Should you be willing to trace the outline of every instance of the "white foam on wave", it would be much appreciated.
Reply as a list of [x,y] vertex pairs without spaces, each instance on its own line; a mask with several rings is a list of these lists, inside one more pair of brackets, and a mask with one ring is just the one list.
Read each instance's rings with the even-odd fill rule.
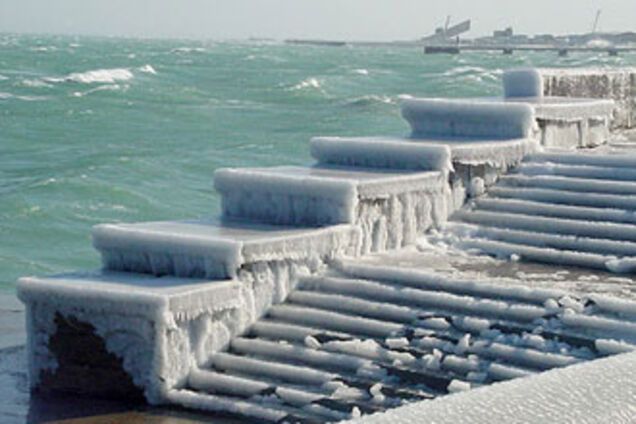
[[389,96],[381,95],[365,95],[363,96],[357,97],[347,102],[348,105],[353,106],[364,106],[376,104],[396,104],[397,100]]
[[47,98],[48,97],[40,96],[16,95],[6,92],[0,92],[0,101],[3,100],[8,100],[12,99],[26,101],[37,101],[46,100]]
[[120,81],[126,81],[134,78],[134,76],[130,69],[124,68],[115,68],[111,69],[102,69],[86,71],[87,72],[72,73],[64,77],[47,77],[42,79],[46,82],[51,83],[71,82],[85,84],[100,83],[114,83]]
[[291,87],[291,90],[302,90],[311,89],[322,90],[322,86],[320,82],[317,78],[311,77],[310,77]]
[[112,84],[108,84],[106,85],[101,85],[91,89],[82,92],[78,91],[71,93],[75,97],[83,97],[89,94],[102,91],[116,91],[125,90],[130,86],[126,85]]
[[42,88],[51,87],[51,84],[39,79],[23,79],[20,84],[25,87],[34,88]]
[[369,71],[366,69],[361,68],[359,69],[354,69],[353,72],[360,75],[369,75]]
[[0,74],[0,81],[6,80],[9,79],[9,78],[5,76]]
[[141,72],[144,73],[146,73],[156,75],[157,73],[155,69],[149,64],[147,64],[137,69]]
[[205,52],[205,49],[201,47],[179,47],[171,50],[172,53],[201,53]]

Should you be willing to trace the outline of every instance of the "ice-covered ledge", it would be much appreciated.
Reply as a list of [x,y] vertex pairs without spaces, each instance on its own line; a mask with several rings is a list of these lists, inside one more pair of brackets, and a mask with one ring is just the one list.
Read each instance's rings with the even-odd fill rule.
[[564,69],[548,68],[542,68],[537,71],[541,75],[543,86],[543,95],[549,96],[580,97],[602,99],[610,99],[616,101],[616,107],[613,113],[611,124],[612,129],[628,129],[636,126],[636,68],[631,67],[617,68],[602,68],[568,68]]
[[[151,402],[160,404],[166,391],[182,383],[193,365],[204,364],[212,353],[224,347],[232,336],[242,331],[250,320],[250,300],[240,282],[231,280],[214,281],[166,277],[158,278],[147,275],[109,272],[95,272],[42,278],[30,277],[21,279],[18,284],[18,296],[27,308],[27,318],[29,381],[32,388],[40,387],[76,393],[130,397],[136,388]],[[123,387],[129,377],[131,387]]]

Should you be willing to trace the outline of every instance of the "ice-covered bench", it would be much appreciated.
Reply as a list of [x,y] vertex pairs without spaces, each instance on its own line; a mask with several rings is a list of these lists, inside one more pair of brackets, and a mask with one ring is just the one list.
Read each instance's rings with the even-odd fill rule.
[[445,173],[437,171],[431,172],[361,168],[357,167],[323,166],[310,167],[280,166],[282,167],[221,169],[215,173],[215,186],[222,196],[223,213],[225,217],[281,225],[310,226],[345,224],[355,224],[361,231],[361,252],[378,251],[401,247],[414,243],[416,237],[427,229],[438,226],[447,219]]
[[406,169],[439,169],[449,174],[447,211],[451,212],[462,205],[468,192],[480,192],[484,187],[494,183],[499,175],[519,163],[528,154],[537,150],[538,144],[534,136],[535,125],[533,109],[527,105],[483,100],[423,99],[408,99],[402,103],[402,114],[412,128],[410,137],[316,137],[311,140],[311,154],[320,164],[331,165],[384,168],[393,170]]
[[[610,99],[586,98],[569,96],[565,97],[544,96],[544,80],[541,72],[535,69],[513,69],[505,72],[503,77],[504,93],[504,101],[512,103],[525,103],[533,108],[540,132],[539,137],[541,144],[547,147],[566,148],[589,147],[597,146],[609,140],[610,123],[617,104]],[[502,101],[498,97],[491,101]]]

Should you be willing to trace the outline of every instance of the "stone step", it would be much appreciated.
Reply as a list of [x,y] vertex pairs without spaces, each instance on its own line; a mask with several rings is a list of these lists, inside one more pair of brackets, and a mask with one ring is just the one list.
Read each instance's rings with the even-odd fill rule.
[[464,222],[492,227],[541,233],[549,233],[582,237],[621,241],[636,242],[636,225],[622,224],[605,221],[590,221],[579,219],[556,218],[504,212],[496,212],[476,210],[460,210],[454,214],[454,219]]
[[576,235],[563,235],[545,232],[528,231],[494,227],[484,224],[468,229],[475,236],[498,241],[529,245],[530,246],[550,248],[599,254],[603,255],[623,257],[627,256],[636,257],[636,243],[632,242],[620,241],[606,239],[583,237]]
[[[574,165],[549,162],[525,162],[520,164],[515,171],[520,174],[528,176],[547,175],[553,175],[565,177],[623,181],[636,181],[636,170],[625,167],[595,166],[597,165]],[[636,157],[634,163],[636,166]]]
[[573,191],[543,188],[530,188],[519,186],[494,186],[489,189],[489,196],[504,199],[513,199],[526,200],[543,203],[563,205],[580,206],[596,208],[621,209],[631,211],[636,210],[636,196],[630,196],[610,194],[577,192]]
[[545,175],[535,175],[529,176],[518,174],[510,174],[500,178],[500,185],[516,187],[538,188],[545,189],[552,189],[582,193],[593,193],[629,196],[633,197],[636,196],[636,182],[569,177]]
[[622,224],[632,224],[636,225],[636,211],[623,209],[601,208],[544,203],[530,200],[517,199],[511,198],[502,198],[482,197],[473,200],[473,208],[476,210],[506,213],[514,213],[546,217],[573,219],[592,221],[604,221]]
[[237,221],[226,221],[220,222],[199,220],[195,221],[173,221],[124,224],[102,224],[93,228],[93,245],[101,254],[104,267],[111,270],[189,277],[223,278],[234,277],[242,266],[249,263],[275,261],[302,261],[329,258],[342,254],[356,255],[359,249],[359,230],[350,224],[319,228],[300,228],[254,224]]
[[606,155],[594,153],[587,154],[583,153],[553,152],[534,153],[527,157],[526,161],[534,163],[549,163],[573,165],[579,165],[614,168],[633,168],[636,163],[636,155],[630,154],[608,154]]
[[414,243],[417,235],[432,227],[438,227],[447,218],[445,186],[446,182],[443,174],[439,172],[422,172],[326,166],[306,167],[285,166],[268,168],[220,169],[215,174],[215,186],[222,195],[223,213],[225,217],[279,225],[302,226],[332,225],[346,223],[358,225],[362,230],[362,251],[366,252],[397,248]]

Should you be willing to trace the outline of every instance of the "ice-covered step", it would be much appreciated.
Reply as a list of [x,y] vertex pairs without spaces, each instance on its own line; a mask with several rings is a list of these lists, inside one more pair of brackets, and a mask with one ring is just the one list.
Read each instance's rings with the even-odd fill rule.
[[472,200],[474,208],[483,211],[489,211],[507,213],[513,213],[547,217],[572,219],[594,221],[605,221],[623,224],[631,224],[636,225],[636,210],[631,210],[582,206],[555,204],[545,203],[529,200],[506,198],[483,197]]
[[251,332],[254,336],[293,343],[304,343],[326,351],[353,354],[360,357],[382,362],[399,360],[403,364],[411,364],[416,367],[421,365],[413,359],[430,355],[435,355],[435,350],[439,349],[444,354],[439,364],[442,369],[470,377],[470,373],[485,372],[487,376],[495,381],[529,375],[535,371],[500,363],[495,360],[485,361],[473,356],[469,358],[469,352],[459,353],[456,346],[440,339],[438,344],[430,348],[417,349],[409,342],[405,343],[404,338],[384,339],[359,339],[357,335],[340,332],[336,333],[315,328],[281,322],[261,320],[252,327]]
[[495,137],[487,138],[448,139],[438,136],[427,138],[385,137],[316,137],[311,140],[311,154],[319,163],[346,166],[399,169],[448,170],[453,168],[452,164],[485,165],[506,168],[517,164],[527,155],[537,151],[537,142],[531,138],[500,139]]
[[191,372],[188,381],[189,388],[214,394],[248,399],[253,398],[275,396],[279,402],[290,407],[300,408],[306,413],[312,413],[330,420],[341,420],[349,418],[353,415],[356,408],[365,413],[371,413],[387,409],[382,403],[374,404],[370,401],[371,395],[366,391],[354,388],[347,388],[343,394],[343,387],[336,385],[324,387],[311,386],[313,387],[287,385],[275,380],[249,375],[219,373],[212,370],[204,370],[198,369]]
[[622,241],[636,242],[636,225],[623,224],[604,221],[591,221],[576,219],[557,218],[536,216],[528,214],[523,214],[476,210],[460,210],[454,214],[454,219],[473,224],[543,233],[548,233]]
[[93,228],[93,245],[101,253],[104,267],[111,270],[191,277],[225,278],[235,276],[240,268],[247,263],[275,261],[319,259],[330,258],[343,254],[355,254],[359,248],[360,233],[353,225],[339,225],[321,228],[300,228],[254,224],[237,221],[225,221],[219,222],[200,220],[196,221],[174,221],[125,224],[102,224]]
[[[604,166],[578,165],[573,165],[548,162],[526,162],[519,165],[515,170],[519,174],[530,176],[545,175],[554,175],[564,177],[568,177],[594,179],[624,181],[636,181],[636,169]],[[633,162],[636,166],[636,157]]]
[[567,191],[572,191],[582,193],[593,193],[608,194],[628,196],[636,197],[636,182],[607,180],[543,175],[537,175],[529,176],[517,174],[511,174],[505,176],[500,179],[500,184],[508,186],[549,189],[553,189]]
[[525,260],[560,265],[573,266],[585,268],[593,268],[601,270],[611,270],[613,261],[617,259],[612,256],[544,247],[537,247],[522,243],[514,243],[481,238],[472,238],[462,239],[459,245],[468,249],[475,249],[494,256],[502,258],[517,258]]
[[618,168],[616,172],[623,172],[625,168],[633,168],[636,163],[636,155],[632,154],[608,154],[606,155],[594,153],[579,153],[557,152],[543,152],[530,155],[527,159],[528,162],[537,163],[549,163],[573,165]]
[[636,210],[636,196],[629,196],[610,194],[578,192],[565,190],[538,188],[533,188],[505,186],[492,186],[488,192],[489,196],[498,198],[509,199],[518,199],[527,200],[544,203],[549,203],[561,205],[581,206],[597,208],[622,209],[630,211]]
[[532,246],[601,254],[601,255],[622,257],[629,256],[636,256],[636,243],[588,237],[583,237],[576,235],[563,235],[546,232],[537,232],[493,227],[482,225],[462,230],[462,232],[469,231],[476,237],[481,237],[493,240],[520,244],[524,244]]
[[305,226],[330,225],[346,223],[358,225],[362,231],[362,252],[374,251],[400,247],[413,243],[418,234],[445,221],[447,215],[444,173],[438,172],[422,172],[325,166],[305,167],[283,166],[267,168],[220,169],[215,174],[215,187],[222,195],[223,213],[225,217],[281,225]]

